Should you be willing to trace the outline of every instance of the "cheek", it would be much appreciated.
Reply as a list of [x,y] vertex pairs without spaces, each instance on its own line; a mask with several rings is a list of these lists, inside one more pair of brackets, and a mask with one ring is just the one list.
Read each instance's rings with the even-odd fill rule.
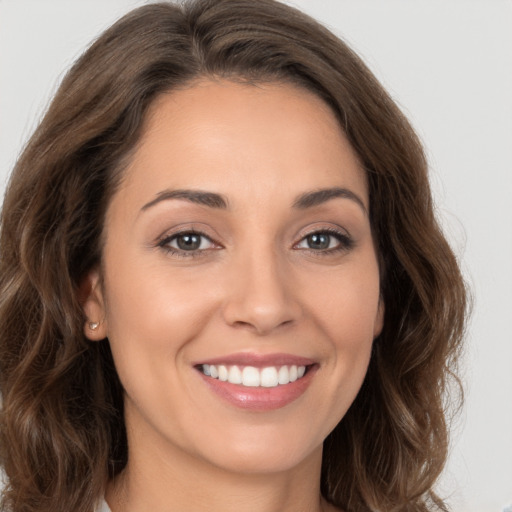
[[331,340],[338,345],[356,349],[364,341],[372,341],[380,324],[379,301],[380,301],[379,272],[375,258],[369,257],[355,265],[349,265],[322,277],[322,282],[318,281],[315,287],[310,286],[310,309],[315,312],[314,316],[321,322],[323,327],[328,333]]
[[[140,348],[145,349],[149,343],[153,346],[161,344],[161,350],[168,350],[170,340],[174,340],[172,349],[177,349],[174,343],[178,345],[193,336],[194,332],[200,330],[202,324],[206,319],[215,299],[205,289],[201,279],[188,279],[177,273],[166,272],[165,269],[148,267],[144,268],[140,266],[130,268],[129,274],[120,266],[110,274],[111,278],[106,284],[108,304],[112,306],[107,308],[110,337],[122,334],[128,339],[134,338],[145,341]],[[124,275],[131,275],[130,279],[124,279]]]
[[107,299],[108,335],[117,372],[126,394],[125,410],[132,415],[133,425],[140,425],[139,420],[133,418],[143,418],[161,432],[171,431],[178,435],[185,435],[182,423],[191,414],[189,397],[185,391],[187,384],[187,351],[203,330],[214,309],[215,296],[206,292],[204,279],[192,279],[185,277],[185,273],[171,272],[165,263],[159,266],[145,265],[133,265],[118,259],[107,274],[110,278],[105,284]]
[[[323,333],[328,341],[326,359],[327,363],[325,369],[332,377],[332,383],[343,391],[342,409],[350,404],[344,403],[355,398],[365,376],[371,355],[373,341],[380,327],[379,297],[380,297],[378,268],[374,258],[369,258],[364,264],[347,266],[346,271],[332,272],[329,277],[323,280],[323,286],[316,286],[309,300],[311,315],[315,320],[317,328]],[[332,397],[340,397],[334,391]]]

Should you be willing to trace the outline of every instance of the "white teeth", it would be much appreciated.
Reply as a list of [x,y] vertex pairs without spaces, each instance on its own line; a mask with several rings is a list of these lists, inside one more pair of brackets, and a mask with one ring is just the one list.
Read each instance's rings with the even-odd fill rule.
[[271,366],[259,369],[251,366],[247,366],[242,369],[235,365],[231,366],[227,365],[212,365],[204,364],[201,371],[206,375],[224,381],[249,387],[265,387],[269,388],[287,384],[303,377],[306,370],[306,366],[298,366],[294,365],[277,367]]
[[233,366],[229,368],[228,381],[233,384],[242,384],[243,381],[242,377],[242,373],[240,369],[236,366]]
[[223,381],[227,381],[228,379],[228,371],[226,367],[227,366],[221,365],[218,368],[219,380]]
[[280,368],[278,375],[278,383],[282,385],[290,383],[289,382],[289,372],[288,367],[284,366]]
[[261,370],[261,376],[260,378],[262,387],[274,387],[278,385],[278,378],[277,369],[274,367],[266,367]]
[[260,387],[260,373],[257,368],[248,366],[243,369],[242,374],[242,385],[250,387]]

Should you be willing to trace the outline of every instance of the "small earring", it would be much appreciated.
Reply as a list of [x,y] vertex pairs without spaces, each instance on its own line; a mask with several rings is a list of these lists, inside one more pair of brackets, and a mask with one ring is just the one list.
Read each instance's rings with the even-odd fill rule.
[[89,326],[90,329],[94,331],[95,330],[99,327],[99,323],[95,322],[89,322],[88,326]]

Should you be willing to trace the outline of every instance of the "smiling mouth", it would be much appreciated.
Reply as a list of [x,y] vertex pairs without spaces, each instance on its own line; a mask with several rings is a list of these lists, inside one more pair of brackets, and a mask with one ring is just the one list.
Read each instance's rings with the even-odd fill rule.
[[213,379],[252,388],[260,387],[267,388],[272,388],[289,384],[301,379],[307,372],[309,366],[303,365],[293,365],[269,366],[258,368],[251,366],[225,365],[203,364],[197,366],[197,369],[205,375]]
[[268,412],[282,408],[297,400],[304,394],[311,384],[320,367],[318,361],[293,354],[280,353],[264,354],[243,352],[222,356],[208,360],[198,361],[193,365],[201,379],[213,393],[237,408],[251,412]]

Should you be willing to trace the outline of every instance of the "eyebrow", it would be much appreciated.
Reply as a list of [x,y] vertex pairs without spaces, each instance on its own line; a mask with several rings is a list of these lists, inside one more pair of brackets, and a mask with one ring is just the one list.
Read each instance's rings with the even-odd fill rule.
[[213,208],[222,209],[227,209],[228,205],[228,200],[221,195],[216,193],[197,190],[178,189],[180,190],[165,190],[157,194],[157,197],[143,206],[141,210],[144,211],[162,201],[173,199],[181,199],[189,201],[193,203]]
[[[163,201],[175,199],[182,199],[197,204],[217,209],[228,209],[228,199],[217,193],[197,190],[183,189],[176,190],[165,190],[157,194],[156,198],[145,204],[141,209],[142,212]],[[297,198],[293,203],[293,207],[297,209],[305,209],[314,207],[336,198],[342,198],[351,200],[358,204],[366,215],[368,215],[366,207],[360,197],[349,189],[337,187],[333,187],[304,193]]]
[[327,188],[305,193],[298,197],[293,204],[293,207],[300,209],[305,209],[320,205],[334,198],[342,198],[351,200],[358,204],[366,215],[368,215],[367,209],[364,203],[360,197],[349,189],[337,187]]

